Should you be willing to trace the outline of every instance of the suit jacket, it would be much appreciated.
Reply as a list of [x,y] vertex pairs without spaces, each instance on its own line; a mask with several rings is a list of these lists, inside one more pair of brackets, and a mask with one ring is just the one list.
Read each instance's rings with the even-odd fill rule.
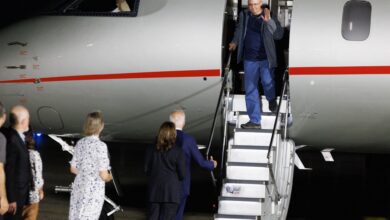
[[183,150],[185,156],[186,162],[185,160],[186,168],[186,175],[183,181],[182,182],[182,187],[183,195],[187,197],[190,193],[190,189],[191,177],[190,173],[191,165],[191,161],[195,161],[200,167],[206,170],[211,171],[214,169],[214,164],[210,161],[204,158],[204,157],[200,152],[198,148],[197,144],[194,138],[180,130],[177,130],[177,132],[176,145],[181,147]]
[[157,151],[156,147],[154,147],[147,152],[147,156],[145,170],[148,176],[149,176],[148,197],[149,202],[163,202],[180,203],[181,195],[181,181],[185,175],[185,160],[183,152],[181,148],[174,147],[167,151]]
[[31,169],[29,157],[29,153],[25,143],[15,129],[10,128],[7,132],[6,159],[5,174],[6,172],[6,187],[8,200],[11,204],[11,202],[18,202],[18,206],[22,203],[26,204],[28,197],[28,192],[30,188],[32,178],[31,173]]

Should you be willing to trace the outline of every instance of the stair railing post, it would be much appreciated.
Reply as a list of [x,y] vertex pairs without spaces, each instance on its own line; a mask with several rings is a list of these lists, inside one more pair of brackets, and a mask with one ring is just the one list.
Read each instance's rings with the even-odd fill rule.
[[[232,86],[231,85],[227,86],[228,84],[231,70],[230,66],[232,54],[232,52],[229,53],[227,64],[223,72],[224,74],[221,87],[215,112],[214,113],[212,125],[211,129],[208,143],[206,153],[206,157],[209,158],[211,147],[214,136],[216,121],[220,108],[220,107],[223,103],[222,104],[222,100],[224,93],[225,89],[227,88],[231,88]],[[213,185],[216,189],[217,185],[217,180],[212,170],[210,173]],[[227,125],[227,118],[225,115],[224,122],[225,120]],[[220,163],[221,169],[222,170],[223,165],[224,164]],[[225,139],[223,142],[223,146],[225,146]],[[224,155],[224,150],[223,148],[222,155]],[[229,93],[230,95],[230,90],[228,89]],[[230,79],[230,84],[232,83]],[[224,111],[225,113],[225,108]]]

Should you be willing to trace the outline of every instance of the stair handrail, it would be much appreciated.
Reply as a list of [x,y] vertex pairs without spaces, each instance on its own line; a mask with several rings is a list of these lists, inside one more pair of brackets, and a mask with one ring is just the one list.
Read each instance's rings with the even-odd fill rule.
[[[286,91],[287,93],[288,81],[288,68],[284,71],[283,78],[283,85],[282,92],[279,98],[279,103],[277,108],[276,115],[272,132],[271,138],[268,149],[267,157],[268,161],[268,165],[270,173],[270,176],[274,184],[276,201],[279,201],[281,198],[281,196],[278,190],[277,183],[275,177],[275,175],[272,168],[272,163],[270,163],[270,155],[272,148],[274,137],[277,129],[277,125],[279,116],[280,110],[282,104],[283,96],[284,98]],[[286,115],[286,120],[285,124],[287,124],[287,117]]]
[[[230,67],[232,55],[232,51],[230,51],[228,56],[228,60],[225,67],[223,71],[224,75],[221,88],[220,91],[216,108],[214,113],[213,120],[206,152],[206,157],[209,158],[210,151],[215,131],[216,121],[221,104],[222,99],[224,92],[226,88],[227,92],[226,96],[229,97],[230,93],[231,86],[227,86],[228,79],[232,72]],[[227,101],[225,106],[224,129],[224,135],[223,140],[221,162],[220,161],[221,167],[223,163],[223,161],[224,153],[226,145],[226,141],[227,135],[226,136],[227,124],[227,110],[229,106],[229,102]],[[213,172],[211,170],[211,176],[213,183],[214,187],[218,186],[216,184],[217,180],[215,177]],[[222,172],[222,167],[221,168],[221,174]]]
[[270,153],[272,148],[273,142],[273,141],[277,127],[278,120],[281,106],[282,104],[283,96],[284,98],[286,91],[287,93],[288,79],[288,70],[287,68],[284,72],[283,77],[283,87],[282,92],[279,98],[279,103],[277,107],[277,110],[275,119],[272,132],[271,138],[268,149],[267,158],[268,159],[270,159]]

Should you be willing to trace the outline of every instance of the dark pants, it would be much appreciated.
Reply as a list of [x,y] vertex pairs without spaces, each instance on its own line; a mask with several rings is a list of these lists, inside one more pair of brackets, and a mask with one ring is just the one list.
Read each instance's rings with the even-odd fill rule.
[[174,220],[175,218],[176,213],[178,205],[177,203],[150,203],[149,211],[149,215],[148,220]]
[[186,195],[182,197],[178,208],[176,214],[176,220],[183,220],[184,210],[185,210],[186,202],[188,196]]
[[17,206],[17,210],[15,215],[8,213],[4,215],[4,220],[22,220],[23,205],[21,206],[20,207],[18,203]]
[[24,206],[27,204],[29,189],[29,187],[26,187],[22,188],[18,188],[18,193],[20,193],[16,196],[18,196],[17,205],[17,210],[15,215],[8,213],[4,215],[4,220],[22,220],[22,214]]

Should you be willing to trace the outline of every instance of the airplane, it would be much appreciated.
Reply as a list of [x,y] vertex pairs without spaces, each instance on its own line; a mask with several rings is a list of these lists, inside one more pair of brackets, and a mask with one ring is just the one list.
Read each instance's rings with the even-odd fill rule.
[[[228,32],[234,28],[227,22],[236,19],[241,6],[246,7],[245,1],[231,0],[226,1],[214,0],[138,0],[128,1],[131,12],[118,12],[114,3],[107,6],[95,5],[91,0],[60,1],[44,14],[14,24],[0,30],[0,63],[2,67],[0,74],[0,100],[7,106],[24,103],[30,110],[34,128],[48,134],[60,134],[79,135],[85,115],[92,110],[101,109],[105,116],[106,126],[103,136],[105,140],[123,140],[135,142],[150,142],[156,134],[158,126],[167,119],[170,111],[179,107],[186,111],[188,125],[186,131],[195,136],[200,144],[207,144],[223,82],[227,57],[226,46],[229,42]],[[390,70],[386,40],[390,37],[385,27],[390,3],[385,0],[335,0],[329,1],[313,0],[273,1],[268,2],[279,18],[290,31],[288,57],[289,84],[292,124],[288,129],[288,138],[296,144],[349,152],[389,152],[390,137],[386,133],[390,126],[388,95],[386,91]],[[222,112],[217,126],[222,127]]]
[[[0,98],[7,107],[20,103],[28,106],[34,128],[45,133],[65,133],[76,134],[80,132],[85,115],[92,110],[101,110],[105,116],[105,139],[147,142],[154,138],[160,124],[168,119],[169,112],[177,108],[185,109],[187,113],[188,130],[202,141],[206,140],[221,85],[222,47],[222,37],[225,3],[217,1],[194,2],[188,1],[160,1],[142,0],[131,4],[137,6],[130,12],[102,12],[102,16],[84,16],[83,12],[77,11],[81,1],[68,1],[74,5],[56,14],[35,17],[8,27],[1,30],[1,81]],[[199,4],[207,5],[207,10],[183,10],[187,8],[198,8]]]

